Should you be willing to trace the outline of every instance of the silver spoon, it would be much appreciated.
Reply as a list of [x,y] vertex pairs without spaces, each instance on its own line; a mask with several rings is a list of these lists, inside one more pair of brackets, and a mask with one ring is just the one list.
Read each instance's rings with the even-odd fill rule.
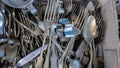
[[87,6],[86,9],[87,12],[91,12],[95,11],[95,9],[94,4],[90,1]]
[[14,61],[16,57],[18,47],[16,46],[7,45],[5,49],[6,51],[6,58],[9,62],[10,63]]
[[91,66],[92,64],[93,55],[92,48],[92,43],[91,43],[94,39],[95,38],[97,37],[97,31],[98,25],[97,27],[96,21],[94,17],[94,15],[93,17],[92,15],[88,17],[84,24],[83,32],[83,36],[85,40],[89,45],[90,43],[90,61],[88,67],[89,68],[93,67]]
[[[95,15],[95,8],[93,2],[90,1],[87,6],[86,9],[88,14],[92,14]],[[93,58],[94,56],[93,60],[94,68],[98,68],[98,65],[96,56],[96,52],[94,42],[93,40],[93,45],[92,43],[94,53],[93,54]]]
[[85,10],[84,14],[85,16],[85,21],[91,12],[92,13],[94,10],[95,12],[94,6],[92,2],[89,2],[86,7]]
[[72,7],[72,0],[64,0],[65,4],[64,2],[65,11],[66,9],[66,13],[67,15],[70,11],[71,13]]
[[31,4],[35,1],[33,0],[2,0],[5,4],[9,6],[14,8],[25,9],[27,8],[27,11],[23,10],[25,12],[29,11],[33,14],[35,14],[37,11],[33,5]]

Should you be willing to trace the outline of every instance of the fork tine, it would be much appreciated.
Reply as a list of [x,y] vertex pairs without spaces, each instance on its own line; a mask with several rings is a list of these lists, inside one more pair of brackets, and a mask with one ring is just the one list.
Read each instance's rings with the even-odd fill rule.
[[47,0],[47,6],[45,12],[44,19],[46,19],[48,14],[49,8],[49,6],[50,2],[49,4],[50,0]]
[[50,0],[50,9],[49,16],[49,20],[52,20],[52,15],[53,11],[51,10],[55,7],[53,6],[54,4],[54,0],[52,1]]
[[[80,18],[82,15],[81,16],[82,10],[80,9],[78,16],[75,22],[76,26],[77,28],[78,26],[77,25],[80,23],[78,22],[80,19]],[[80,6],[80,8],[81,8],[81,7]]]

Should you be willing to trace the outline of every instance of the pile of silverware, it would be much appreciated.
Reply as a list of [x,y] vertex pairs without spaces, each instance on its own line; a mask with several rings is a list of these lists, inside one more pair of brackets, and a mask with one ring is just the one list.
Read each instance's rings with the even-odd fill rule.
[[102,43],[104,39],[105,23],[102,17],[101,13],[101,9],[102,7],[97,0],[0,0],[0,67],[5,68],[57,68],[103,68],[104,64],[103,66],[104,61],[102,49]]

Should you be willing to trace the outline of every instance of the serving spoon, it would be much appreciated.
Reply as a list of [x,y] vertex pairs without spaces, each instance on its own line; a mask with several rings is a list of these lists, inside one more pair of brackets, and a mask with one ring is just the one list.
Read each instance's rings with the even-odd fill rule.
[[88,17],[83,26],[83,36],[85,40],[89,45],[90,43],[90,61],[88,67],[88,68],[92,68],[92,62],[93,58],[92,45],[92,41],[95,40],[93,39],[97,37],[97,31],[98,25],[97,27],[96,21],[94,17],[94,15],[93,17],[92,15]]

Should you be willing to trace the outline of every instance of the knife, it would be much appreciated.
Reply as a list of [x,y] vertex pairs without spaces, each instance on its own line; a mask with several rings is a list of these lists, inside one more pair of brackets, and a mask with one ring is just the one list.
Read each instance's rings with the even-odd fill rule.
[[[20,67],[24,65],[32,60],[40,54],[41,52],[42,47],[41,47],[37,49],[26,56],[18,61],[17,63],[17,67]],[[48,45],[45,45],[43,49],[44,50],[46,50]]]

